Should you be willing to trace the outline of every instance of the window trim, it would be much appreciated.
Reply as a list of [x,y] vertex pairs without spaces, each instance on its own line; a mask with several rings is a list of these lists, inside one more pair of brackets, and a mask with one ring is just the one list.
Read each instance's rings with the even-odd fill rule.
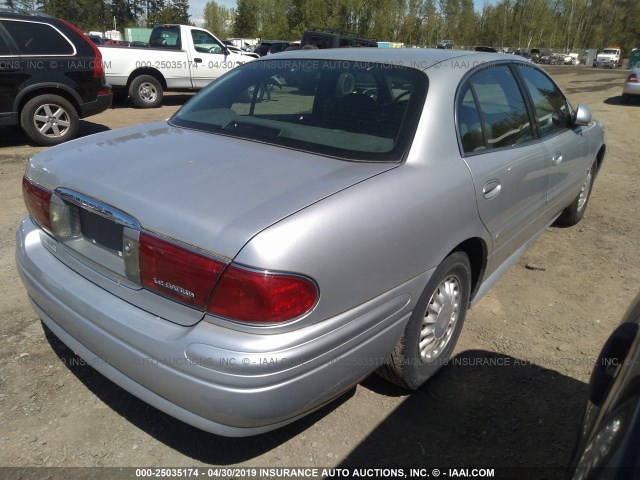
[[[68,57],[77,55],[77,50],[75,44],[54,24],[41,21],[17,19],[3,18],[0,22],[18,22],[34,24],[40,24],[48,26],[58,32],[69,44],[72,48],[72,53],[58,54],[20,54],[18,49],[18,55],[10,55],[6,57],[30,58],[51,57]],[[12,35],[7,32],[11,38],[11,42],[15,45],[15,42]]]
[[567,111],[571,121],[571,112],[573,112],[573,108],[563,91],[544,70],[536,67],[530,67],[524,64],[514,64],[515,73],[522,83],[521,87],[524,91],[528,101],[531,106],[531,114],[535,121],[535,128],[538,134],[538,138],[542,141],[553,138],[558,135],[563,134],[573,129],[568,125],[561,129],[554,131],[551,135],[543,136],[539,128],[537,114],[536,116],[535,104],[527,87],[526,88],[525,80],[522,76],[520,70],[520,65],[524,68],[528,68],[535,69],[548,79],[551,83],[560,93],[567,108]]
[[[288,144],[270,142],[266,140],[257,138],[248,138],[192,125],[178,117],[184,107],[175,112],[166,122],[170,125],[176,127],[259,143],[344,161],[370,163],[387,163],[404,164],[409,155],[418,132],[430,86],[430,78],[424,70],[398,65],[393,68],[411,71],[415,76],[420,78],[421,88],[416,90],[416,101],[409,104],[398,130],[398,139],[403,148],[395,148],[390,151],[382,153],[373,152],[350,151],[338,147],[324,146],[323,150],[306,148],[302,143],[293,141]],[[208,90],[243,68],[254,68],[257,63],[251,62],[230,71],[214,80],[205,88]],[[366,62],[378,66],[388,72],[390,69],[388,65],[378,62]],[[336,62],[336,59],[317,58],[313,57],[313,61],[324,62]],[[258,62],[280,62],[276,59],[263,59]],[[298,61],[305,62],[309,58],[291,59],[292,63]],[[362,63],[357,60],[347,60],[343,62],[355,64]],[[256,89],[252,105],[255,105]],[[409,126],[407,122],[412,122]],[[371,159],[373,157],[382,157]]]
[[[508,60],[501,60],[488,63],[484,63],[470,70],[462,77],[457,86],[454,98],[454,126],[458,143],[458,149],[462,158],[465,158],[484,154],[529,146],[542,141],[537,128],[537,119],[532,115],[533,111],[529,103],[531,101],[527,90],[523,91],[523,86],[519,77],[519,72],[514,72],[513,66],[519,65],[528,66],[523,62]],[[484,70],[497,67],[498,66],[506,66],[510,71],[515,80],[523,99],[529,120],[530,126],[535,122],[536,126],[532,128],[532,139],[526,142],[520,144],[488,149],[487,147],[487,139],[482,111],[479,107],[477,97],[473,85],[470,81],[471,77]],[[463,85],[468,82],[471,90],[472,90],[475,104],[481,119],[481,126],[483,133],[483,140],[485,145],[485,149],[473,152],[465,152],[462,143],[458,121],[458,104]]]

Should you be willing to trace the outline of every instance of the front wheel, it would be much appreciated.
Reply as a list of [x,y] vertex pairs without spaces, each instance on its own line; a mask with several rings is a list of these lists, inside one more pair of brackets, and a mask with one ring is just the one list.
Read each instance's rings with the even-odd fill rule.
[[592,189],[596,173],[597,162],[594,162],[587,172],[583,183],[579,193],[572,203],[563,211],[556,221],[556,225],[568,227],[576,225],[583,218]]
[[20,115],[20,123],[23,130],[32,141],[40,145],[47,146],[56,145],[75,137],[79,129],[79,118],[75,107],[66,99],[57,95],[45,94],[33,98],[24,105]]
[[447,257],[437,268],[428,283],[412,313],[403,334],[391,355],[389,362],[378,370],[378,374],[387,380],[407,389],[416,390],[421,386],[443,366],[449,358],[460,335],[468,307],[471,287],[471,270],[468,256],[463,252],[456,252]]
[[135,78],[131,83],[129,89],[129,95],[134,105],[138,108],[156,108],[162,103],[163,95],[163,91],[162,86],[158,80],[154,77],[149,75],[142,75]]

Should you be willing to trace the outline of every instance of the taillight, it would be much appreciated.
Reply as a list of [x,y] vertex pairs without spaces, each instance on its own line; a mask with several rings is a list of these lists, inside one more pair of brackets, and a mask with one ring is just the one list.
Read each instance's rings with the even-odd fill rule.
[[310,280],[301,276],[261,271],[251,270],[234,265],[230,265],[223,274],[210,299],[207,310],[212,314],[237,321],[269,324],[289,321],[306,313],[316,304],[318,293],[315,284]]
[[628,76],[627,81],[629,83],[638,83],[637,75],[635,73],[632,73]]
[[69,21],[62,19],[60,20],[70,28],[80,35],[84,37],[86,41],[90,44],[94,52],[93,70],[94,74],[94,78],[102,78],[104,75],[104,70],[102,60],[102,55],[100,51],[97,47],[85,34]]
[[23,197],[28,211],[30,215],[40,227],[52,232],[52,229],[50,217],[50,205],[52,192],[33,182],[26,177],[23,177],[22,188],[23,186]]
[[148,289],[196,308],[204,310],[208,298],[219,276],[226,264],[177,244],[141,231],[139,239],[139,268],[141,284]]

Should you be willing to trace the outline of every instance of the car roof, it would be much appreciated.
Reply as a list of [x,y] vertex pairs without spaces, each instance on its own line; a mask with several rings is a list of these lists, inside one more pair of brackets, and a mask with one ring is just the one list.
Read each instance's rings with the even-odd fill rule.
[[[296,50],[279,53],[277,59],[306,59],[359,61],[403,66],[423,70],[431,67],[439,63],[457,59],[462,63],[464,57],[464,64],[456,65],[456,68],[472,68],[483,63],[499,60],[518,61],[513,55],[496,53],[489,53],[460,50],[426,49],[413,48],[399,49],[391,49],[365,48],[341,48],[312,50]],[[522,63],[530,63],[523,60]]]
[[42,12],[31,11],[21,10],[9,10],[0,8],[0,17],[11,19],[21,20],[40,21],[48,21],[55,20],[55,18],[49,15]]

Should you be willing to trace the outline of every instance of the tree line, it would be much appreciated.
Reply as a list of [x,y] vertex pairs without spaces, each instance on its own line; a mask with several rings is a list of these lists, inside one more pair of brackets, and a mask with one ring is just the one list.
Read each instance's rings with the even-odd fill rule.
[[640,0],[502,0],[493,4],[486,3],[478,10],[472,0],[238,0],[236,9],[228,9],[213,1],[208,2],[204,12],[205,26],[221,37],[256,37],[287,40],[300,38],[303,30],[313,27],[330,28],[381,41],[403,42],[407,45],[432,46],[444,39],[452,39],[456,46],[487,46],[527,49],[538,48],[574,51],[589,48],[602,48],[608,45],[620,45],[628,51],[635,47],[640,47]]
[[[479,45],[528,49],[535,48],[574,51],[590,48],[602,48],[609,45],[621,45],[628,53],[632,48],[640,47],[640,0],[503,0],[490,4],[484,0],[481,9],[471,0],[236,0],[236,8],[226,8],[213,0],[208,2],[202,13],[205,27],[220,37],[256,37],[288,40],[299,39],[305,29],[314,27],[338,30],[366,38],[382,41],[402,42],[407,45],[432,46],[444,39],[452,39],[456,46],[474,46]],[[151,26],[156,23],[189,23],[189,0],[6,0],[9,4],[29,10],[37,10],[72,21],[85,31],[112,29],[114,17],[118,29],[134,26]]]

